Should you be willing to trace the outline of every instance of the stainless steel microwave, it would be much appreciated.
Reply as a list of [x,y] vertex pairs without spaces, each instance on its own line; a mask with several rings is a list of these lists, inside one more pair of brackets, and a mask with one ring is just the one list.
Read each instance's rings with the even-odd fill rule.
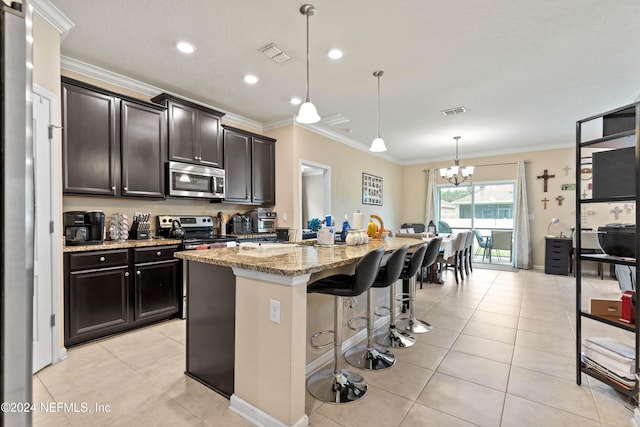
[[214,199],[224,199],[225,193],[225,172],[223,169],[213,168],[190,164],[170,161],[168,162],[167,185],[167,191],[169,196],[173,196]]

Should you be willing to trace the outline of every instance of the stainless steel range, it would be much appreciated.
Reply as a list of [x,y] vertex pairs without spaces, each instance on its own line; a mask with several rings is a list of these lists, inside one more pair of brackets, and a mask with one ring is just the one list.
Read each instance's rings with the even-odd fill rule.
[[175,234],[182,234],[171,232],[177,228],[181,228],[183,231],[182,241],[183,239],[183,250],[198,250],[219,247],[226,242],[237,241],[235,237],[213,235],[215,223],[213,217],[205,215],[158,215],[156,218],[156,235],[170,238]]

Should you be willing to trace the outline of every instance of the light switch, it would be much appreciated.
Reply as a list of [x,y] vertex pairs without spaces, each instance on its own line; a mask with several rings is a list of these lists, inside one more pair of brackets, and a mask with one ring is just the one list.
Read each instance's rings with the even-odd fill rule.
[[271,299],[270,302],[270,321],[277,324],[280,324],[280,301]]
[[287,222],[288,216],[287,212],[283,212],[281,215],[283,222]]

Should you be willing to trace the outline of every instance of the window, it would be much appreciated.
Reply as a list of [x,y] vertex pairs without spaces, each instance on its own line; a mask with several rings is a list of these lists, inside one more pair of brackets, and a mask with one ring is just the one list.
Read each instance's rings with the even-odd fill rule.
[[501,182],[497,183],[474,183],[467,185],[452,186],[448,185],[439,185],[437,189],[437,206],[439,220],[447,223],[453,229],[466,229],[473,228],[481,230],[505,229],[509,230],[513,229],[515,182]]

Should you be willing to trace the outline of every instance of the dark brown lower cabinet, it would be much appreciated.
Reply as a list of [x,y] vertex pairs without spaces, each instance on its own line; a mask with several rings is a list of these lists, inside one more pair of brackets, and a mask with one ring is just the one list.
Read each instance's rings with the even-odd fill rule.
[[65,346],[70,346],[179,315],[182,294],[181,277],[181,261],[173,258],[173,252],[177,251],[178,245],[141,248],[65,253],[64,263],[65,285],[64,287]]
[[180,300],[177,293],[178,273],[180,260],[176,259],[174,260],[136,265],[135,291],[136,297],[136,302],[134,310],[134,321],[148,320],[158,318],[166,318],[166,316],[178,312]]
[[64,344],[74,344],[126,329],[130,321],[128,287],[129,277],[128,266],[122,266],[96,270],[80,271],[70,273],[68,288],[69,288],[69,314],[65,322],[69,337]]

